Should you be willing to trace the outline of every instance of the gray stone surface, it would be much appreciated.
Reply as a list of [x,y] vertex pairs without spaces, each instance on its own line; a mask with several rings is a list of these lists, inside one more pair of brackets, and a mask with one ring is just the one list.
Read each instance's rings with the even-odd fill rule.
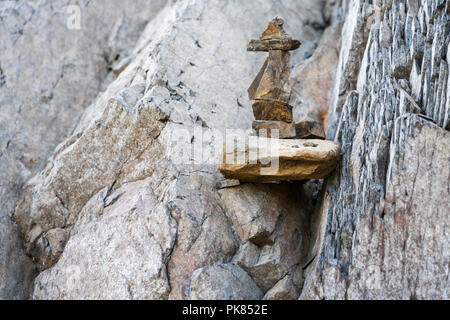
[[264,295],[263,300],[296,300],[299,296],[299,291],[300,293],[299,287],[295,285],[290,276],[286,276],[279,281]]
[[[1,109],[1,137],[17,133],[16,138],[0,140],[3,164],[0,200],[6,209],[0,217],[0,250],[0,297],[25,298],[31,290],[34,299],[217,299],[439,299],[448,299],[449,151],[449,0],[377,1],[373,0],[287,1],[259,0],[255,2],[190,0],[172,2],[162,10],[136,6],[128,9],[139,27],[118,22],[115,16],[97,28],[105,36],[78,34],[80,56],[74,57],[63,78],[43,80],[64,62],[51,60],[42,47],[41,68],[25,63],[23,75],[15,62],[31,44],[8,50],[8,40],[17,45],[31,37],[31,28],[49,36],[59,29],[41,26],[50,7],[38,2],[43,15],[25,13],[31,5],[14,1],[15,11],[0,9],[1,16],[6,17],[5,58],[0,57],[0,101],[18,102]],[[224,180],[214,163],[193,160],[192,148],[199,147],[199,131],[207,136],[231,128],[247,130],[254,119],[246,92],[265,56],[245,52],[246,44],[277,14],[286,21],[286,32],[305,44],[292,55],[294,120],[309,116],[325,125],[328,136],[341,146],[343,157],[336,170],[326,181],[244,184],[222,189],[215,187]],[[201,145],[213,159],[222,141],[206,139]],[[34,269],[21,247],[34,259],[40,272],[31,286]],[[103,19],[98,10],[88,11],[94,18],[93,23]],[[57,46],[65,43],[59,34],[54,36]],[[7,215],[12,212],[21,234]],[[28,140],[27,150],[18,148]],[[20,201],[16,201],[26,179]],[[120,6],[119,2],[111,1],[107,5]],[[43,161],[61,141],[47,161]],[[61,111],[58,106],[72,106]],[[115,63],[116,52],[122,53]]]
[[176,238],[177,224],[167,208],[159,203],[150,186],[152,182],[151,178],[126,184],[109,194],[107,189],[101,191],[88,202],[84,208],[61,257],[58,262],[58,267],[45,270],[37,277],[33,297],[36,299],[167,299],[170,289],[165,263],[169,257]]
[[166,1],[135,1],[132,6],[121,1],[101,0],[97,1],[81,1],[76,7],[72,1],[0,1],[0,8],[0,98],[0,208],[1,234],[0,243],[16,258],[12,259],[2,254],[0,258],[0,284],[9,290],[0,290],[0,298],[27,298],[28,294],[25,289],[29,283],[31,269],[25,266],[32,264],[23,253],[15,231],[7,217],[13,210],[25,182],[42,168],[44,161],[49,157],[55,146],[69,136],[83,111],[115,76],[109,71],[118,62],[133,55],[132,49],[148,21],[159,11]]

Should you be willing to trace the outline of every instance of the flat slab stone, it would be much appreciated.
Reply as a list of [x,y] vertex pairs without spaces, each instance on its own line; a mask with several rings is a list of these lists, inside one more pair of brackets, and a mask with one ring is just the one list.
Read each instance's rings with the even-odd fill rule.
[[303,139],[325,139],[326,137],[325,132],[323,126],[319,122],[312,120],[304,120],[306,121],[302,121],[295,124],[296,134],[296,138]]
[[302,43],[300,41],[289,38],[284,38],[283,39],[279,39],[257,40],[250,40],[247,47],[247,51],[262,51],[279,50],[288,51],[298,49]]
[[223,151],[219,156],[219,171],[228,179],[237,179],[243,182],[264,182],[286,180],[296,180],[319,179],[326,178],[335,168],[341,157],[340,147],[332,141],[315,139],[273,139],[254,136],[249,142],[248,136],[240,138],[248,141],[241,141],[236,144],[231,144],[232,142],[227,140],[225,144],[235,146],[227,152],[225,146]]

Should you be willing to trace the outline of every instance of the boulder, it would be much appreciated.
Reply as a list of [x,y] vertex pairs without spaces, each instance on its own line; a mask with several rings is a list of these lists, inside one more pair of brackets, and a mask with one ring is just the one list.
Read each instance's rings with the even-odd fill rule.
[[193,300],[260,300],[263,295],[260,289],[243,269],[235,264],[229,263],[204,267],[196,270],[192,275],[189,292],[187,298]]

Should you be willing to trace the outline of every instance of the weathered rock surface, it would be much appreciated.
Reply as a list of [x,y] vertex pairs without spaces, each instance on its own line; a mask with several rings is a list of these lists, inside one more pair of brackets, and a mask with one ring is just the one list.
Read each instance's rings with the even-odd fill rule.
[[[351,208],[355,210],[356,228],[353,232],[344,224],[345,229],[339,232],[339,238],[335,239],[339,246],[339,257],[330,260],[329,229],[335,222],[322,221],[321,241],[322,251],[317,257],[317,262],[302,294],[304,299],[447,299],[449,292],[447,264],[450,258],[450,248],[447,240],[450,221],[448,214],[450,207],[448,200],[448,184],[450,151],[448,147],[450,140],[450,133],[415,115],[406,115],[398,118],[395,122],[392,140],[385,199],[378,199],[379,203],[369,208],[376,211],[365,215],[358,206],[358,202],[351,204]],[[327,212],[337,205],[336,196],[331,192],[323,201],[321,210]],[[328,188],[333,191],[336,179],[332,179]],[[333,221],[341,218],[333,215]]]
[[305,258],[304,254],[309,246],[309,213],[312,209],[311,196],[301,183],[284,183],[280,184],[246,184],[235,188],[219,190],[219,194],[225,211],[232,224],[242,244],[232,261],[239,264],[252,278],[264,293],[274,286],[281,279],[288,274],[298,288],[302,285],[302,264]]
[[36,272],[31,260],[26,256],[24,252],[22,240],[19,235],[21,235],[16,225],[10,220],[8,216],[0,217],[0,299],[23,299],[28,298],[31,291],[33,278],[36,276]]
[[236,264],[228,263],[204,267],[195,271],[192,275],[188,297],[188,299],[197,300],[260,300],[263,294],[259,288],[243,269]]
[[8,215],[13,211],[24,183],[33,175],[38,172],[57,144],[70,135],[81,113],[95,98],[100,90],[115,77],[111,71],[117,63],[133,56],[132,50],[146,24],[165,4],[165,0],[148,1],[138,0],[131,6],[122,1],[101,0],[79,3],[74,6],[68,1],[0,1],[0,49],[1,53],[0,64],[0,217],[2,231],[0,240],[6,252],[10,252],[11,258],[2,254],[0,258],[0,287],[11,288],[5,291],[0,290],[0,298],[25,298],[29,296],[25,289],[32,271],[20,245],[15,228],[9,221]]
[[341,53],[337,77],[335,102],[328,132],[332,136],[336,131],[336,141],[342,145],[343,158],[336,171],[328,180],[313,219],[314,244],[310,248],[310,259],[314,259],[306,271],[305,285],[301,295],[302,299],[448,299],[449,289],[448,272],[449,250],[448,242],[449,206],[449,134],[445,116],[448,112],[448,60],[444,59],[448,53],[449,1],[399,1],[386,2],[340,1],[348,5],[342,34]]
[[291,138],[295,138],[296,134],[295,124],[282,121],[273,121],[255,120],[252,124],[252,128],[257,136],[261,136],[269,138],[273,137],[272,136],[272,130],[275,136],[280,139]]
[[332,141],[312,139],[281,139],[267,138],[256,136],[251,136],[247,142],[244,137],[240,137],[237,146],[230,151],[228,146],[232,144],[231,140],[226,141],[225,150],[218,158],[223,162],[219,164],[219,169],[225,177],[248,182],[259,182],[285,180],[293,180],[322,179],[328,176],[334,169],[340,159],[340,147]]
[[259,136],[270,138],[272,137],[282,139],[325,139],[325,134],[324,129],[321,123],[317,121],[310,119],[305,119],[297,123],[288,123],[281,121],[269,121],[259,120],[253,121],[252,125],[253,133]]
[[272,288],[264,295],[263,300],[296,300],[299,295],[299,290],[297,286],[293,282],[289,276],[287,276],[282,279]]
[[151,178],[126,184],[109,194],[106,188],[93,197],[84,207],[73,229],[57,268],[47,269],[36,278],[36,285],[33,298],[38,299],[163,299],[168,297],[170,290],[165,262],[166,263],[176,239],[177,225],[167,208],[159,204],[151,186],[152,182]]
[[[292,35],[308,44],[310,50],[321,32],[304,23],[313,20],[322,23],[321,6],[315,2],[304,4],[295,2],[280,5],[277,1],[261,1],[261,6],[244,3],[193,0],[173,3],[158,14],[146,28],[134,50],[135,56],[118,76],[83,114],[71,137],[59,145],[43,171],[27,183],[14,215],[23,232],[27,251],[37,260],[41,273],[36,279],[33,298],[187,298],[193,272],[207,266],[230,262],[242,244],[215,189],[216,182],[223,180],[215,164],[191,161],[191,149],[199,140],[193,134],[200,129],[205,136],[216,129],[235,128],[249,128],[253,119],[250,102],[243,91],[257,70],[253,69],[255,57],[245,52],[245,45],[250,37],[261,29],[260,21],[270,20],[276,11],[288,20]],[[273,258],[269,246],[265,246],[271,261],[287,259],[275,241]],[[214,150],[215,141],[205,141],[204,148]],[[299,61],[304,53],[298,49],[298,56],[292,55],[292,61]],[[254,18],[251,22],[245,19],[251,9]],[[278,236],[291,242],[287,234]],[[216,153],[211,153],[210,159],[216,159]]]
[[330,105],[333,98],[333,88],[335,81],[336,71],[339,55],[339,45],[340,25],[334,22],[333,25],[326,29],[323,34],[317,48],[311,56],[293,67],[290,80],[292,89],[291,92],[291,104],[293,107],[293,122],[299,122],[308,119],[321,123],[324,128],[327,129],[330,113]]

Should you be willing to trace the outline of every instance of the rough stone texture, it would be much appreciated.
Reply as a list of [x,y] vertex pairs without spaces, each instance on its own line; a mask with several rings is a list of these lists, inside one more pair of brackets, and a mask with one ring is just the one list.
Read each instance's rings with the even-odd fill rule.
[[296,132],[296,137],[299,139],[325,139],[325,134],[324,129],[321,123],[317,121],[309,120],[311,119],[306,119],[304,120],[299,122],[295,124]]
[[13,210],[24,183],[40,169],[57,144],[69,135],[83,110],[92,102],[98,93],[115,75],[109,71],[120,61],[124,61],[133,55],[132,49],[148,21],[159,11],[166,1],[160,0],[150,2],[143,0],[135,1],[133,7],[119,0],[79,1],[80,29],[70,29],[76,11],[71,7],[71,1],[0,1],[0,52],[0,199],[1,243],[13,258],[0,254],[0,286],[8,289],[0,289],[0,298],[26,298],[28,294],[26,281],[30,280],[31,265],[23,253],[14,225],[8,221],[8,216]]
[[260,182],[286,180],[322,179],[326,177],[333,171],[340,159],[340,147],[332,141],[312,139],[283,139],[267,138],[256,136],[251,136],[248,142],[246,137],[238,137],[237,147],[231,149],[229,146],[233,146],[232,140],[227,140],[223,149],[226,150],[219,154],[220,163],[218,168],[225,177],[242,181],[251,182]]
[[287,276],[282,279],[272,288],[264,295],[263,300],[296,300],[299,295],[299,290],[297,286],[293,282],[290,276]]
[[293,107],[293,121],[298,122],[303,121],[309,118],[320,123],[326,129],[328,125],[330,104],[332,100],[333,88],[335,81],[338,56],[339,32],[340,28],[337,22],[325,30],[319,43],[317,48],[309,58],[294,66],[292,71],[290,83],[292,88],[291,95],[291,103]]
[[[134,50],[134,59],[115,67],[118,76],[83,114],[71,137],[59,145],[43,170],[27,183],[14,215],[23,233],[27,250],[37,260],[41,273],[36,279],[33,298],[157,298],[186,299],[193,271],[207,266],[231,261],[241,243],[215,189],[216,182],[223,180],[215,164],[189,162],[191,147],[199,141],[194,135],[198,129],[207,135],[215,129],[236,128],[249,128],[253,119],[251,105],[243,90],[257,71],[254,67],[264,61],[244,51],[247,41],[261,30],[263,23],[278,14],[285,18],[293,36],[308,44],[305,50],[313,48],[320,33],[306,22],[315,21],[322,25],[321,3],[313,1],[306,3],[267,1],[252,3],[192,0],[173,3],[158,14],[145,29]],[[266,254],[269,261],[283,261],[285,252],[276,245]],[[304,57],[305,51],[299,50],[292,57],[294,63]],[[202,146],[208,150],[215,149],[215,141],[208,141]],[[278,235],[292,244],[290,234]],[[74,269],[80,271],[74,276],[69,276]],[[250,11],[255,19],[246,19]],[[216,154],[212,152],[209,158],[216,159]]]
[[236,179],[227,179],[217,182],[216,187],[218,189],[228,188],[240,185],[240,181]]
[[351,1],[345,16],[345,26],[342,35],[341,54],[336,85],[342,89],[335,99],[345,99],[341,113],[338,101],[334,108],[336,123],[329,126],[328,134],[336,133],[336,141],[342,146],[343,158],[335,173],[327,180],[313,219],[312,230],[314,237],[308,260],[314,259],[306,270],[305,285],[301,295],[302,299],[448,299],[449,291],[448,269],[449,253],[448,239],[449,211],[449,135],[445,118],[449,105],[448,94],[448,60],[444,60],[449,44],[449,1],[400,1],[384,2]]
[[107,189],[102,190],[89,201],[83,209],[68,241],[64,253],[58,263],[58,268],[47,269],[37,277],[33,298],[38,299],[163,299],[168,297],[170,290],[165,263],[166,263],[176,238],[177,224],[166,207],[159,205],[151,187],[151,178],[126,184],[109,194]]
[[290,38],[286,38],[284,39],[280,39],[256,40],[251,40],[247,47],[247,51],[260,51],[281,50],[285,50],[285,51],[298,49],[301,44],[298,40],[294,40]]
[[288,123],[281,121],[265,121],[259,120],[253,121],[252,125],[253,133],[258,136],[271,138],[272,136],[281,139],[325,139],[325,134],[324,129],[321,123],[317,121],[310,119],[305,119],[297,123]]
[[257,136],[268,137],[268,138],[272,137],[272,130],[277,138],[281,139],[290,138],[294,138],[296,135],[295,124],[291,123],[287,123],[282,121],[269,121],[257,120],[252,122],[252,128]]
[[36,274],[35,269],[30,259],[25,255],[22,241],[19,235],[19,231],[16,225],[7,217],[0,217],[0,299],[24,299],[29,297],[29,294],[32,289],[32,280]]
[[192,275],[188,296],[188,299],[195,300],[260,300],[263,295],[261,291],[258,287],[245,271],[236,264],[228,263],[204,267],[195,271]]
[[309,214],[312,210],[311,196],[301,183],[282,183],[280,184],[246,184],[236,188],[220,190],[219,194],[228,217],[232,222],[235,231],[243,244],[232,260],[237,263],[250,275],[263,292],[267,291],[288,273],[299,289],[302,283],[302,264],[305,258],[304,254],[309,246]]
[[[22,103],[6,104],[7,124],[0,128],[15,128],[15,116],[23,110],[29,110],[22,116],[37,119],[31,124],[44,124],[50,140],[34,145],[41,158],[6,152],[15,142],[2,141],[2,155],[17,159],[4,165],[21,183],[7,190],[2,178],[1,201],[6,204],[0,231],[1,241],[1,258],[12,263],[0,271],[0,288],[2,296],[25,297],[33,277],[31,263],[23,256],[21,240],[7,214],[11,212],[23,181],[42,168],[39,163],[68,132],[85,104],[91,104],[81,117],[72,135],[58,146],[42,171],[28,182],[13,217],[19,222],[26,247],[41,270],[32,289],[35,299],[103,298],[152,299],[237,298],[292,299],[299,295],[303,299],[448,299],[449,158],[449,26],[450,2],[446,0],[331,0],[324,6],[324,1],[282,1],[260,0],[255,2],[192,0],[172,3],[149,22],[134,48],[128,37],[123,47],[130,55],[116,64],[100,62],[97,86],[91,91],[82,86],[66,100],[55,90],[50,101],[30,100],[38,112]],[[335,139],[342,149],[342,159],[328,180],[289,183],[245,184],[217,190],[216,184],[224,180],[215,163],[196,161],[190,147],[200,145],[198,131],[209,137],[217,129],[249,129],[254,118],[245,90],[263,62],[263,54],[249,54],[245,49],[248,40],[259,36],[267,21],[278,15],[284,18],[291,37],[302,40],[302,47],[292,53],[294,96],[294,122],[307,116],[324,124],[329,139]],[[40,16],[35,13],[30,20],[2,10],[3,26],[25,21],[24,31],[17,29],[18,44],[23,34],[46,26],[32,22]],[[78,65],[58,82],[56,87],[78,78],[92,84],[91,63],[103,55],[88,56],[86,69]],[[24,65],[28,80],[48,84],[39,77],[45,71],[29,64],[31,59]],[[1,99],[15,72],[5,72],[2,51],[0,78]],[[213,160],[222,143],[221,139],[202,141]],[[57,113],[47,105],[58,102],[75,108]],[[17,117],[17,129],[32,125]],[[22,57],[29,52],[17,50],[11,57]],[[93,40],[80,33],[78,42]],[[26,176],[19,170],[34,166]],[[28,8],[21,0],[12,5]],[[26,98],[25,89],[14,94]],[[104,41],[112,29],[109,21]],[[50,24],[47,33],[59,29]],[[36,140],[43,135],[39,127]],[[54,43],[64,43],[58,36]]]

